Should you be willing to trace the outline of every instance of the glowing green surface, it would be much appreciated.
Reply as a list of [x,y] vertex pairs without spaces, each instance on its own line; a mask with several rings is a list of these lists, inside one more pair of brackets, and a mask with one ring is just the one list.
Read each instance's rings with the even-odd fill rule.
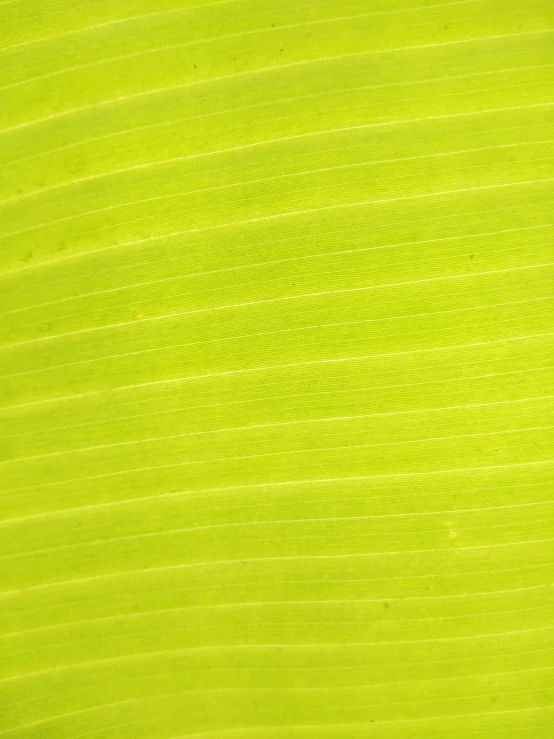
[[418,0],[233,0],[198,5],[192,0],[9,0],[0,4],[0,736],[9,739],[296,739],[550,739],[554,734],[553,366],[552,313],[554,7],[551,0],[473,0],[419,4]]

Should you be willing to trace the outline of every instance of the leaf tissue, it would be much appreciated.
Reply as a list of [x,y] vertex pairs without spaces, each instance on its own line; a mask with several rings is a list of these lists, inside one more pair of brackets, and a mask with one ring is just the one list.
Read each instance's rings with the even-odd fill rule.
[[0,739],[551,739],[554,735],[554,471],[553,466],[554,4],[546,0],[0,0]]

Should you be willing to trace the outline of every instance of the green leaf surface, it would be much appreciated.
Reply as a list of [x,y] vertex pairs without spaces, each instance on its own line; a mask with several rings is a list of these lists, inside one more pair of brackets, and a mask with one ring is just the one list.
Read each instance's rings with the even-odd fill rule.
[[553,448],[554,18],[553,0],[218,0],[3,0],[0,7],[0,735],[4,739],[435,739],[550,739],[554,734]]

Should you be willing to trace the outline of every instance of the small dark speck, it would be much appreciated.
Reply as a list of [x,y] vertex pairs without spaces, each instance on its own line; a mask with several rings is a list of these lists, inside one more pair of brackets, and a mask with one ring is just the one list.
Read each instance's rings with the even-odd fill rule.
[[448,29],[448,26],[445,25],[444,28],[447,29]]
[[197,68],[195,64],[193,64],[194,68],[196,69]]
[[468,258],[472,259],[474,258],[474,254],[472,254],[468,256],[470,257]]
[[28,254],[20,259],[20,261],[26,262],[30,260],[32,256],[32,252],[29,252]]
[[281,47],[280,52],[283,52],[283,48],[282,49]]
[[270,25],[272,26],[270,27],[275,28],[275,24],[274,23]]
[[383,604],[384,608],[388,609],[389,608],[389,604],[387,602],[383,602]]

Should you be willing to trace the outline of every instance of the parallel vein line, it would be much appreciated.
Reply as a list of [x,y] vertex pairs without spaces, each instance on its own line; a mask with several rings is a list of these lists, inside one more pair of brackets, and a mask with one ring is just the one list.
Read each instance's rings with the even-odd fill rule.
[[[83,64],[65,68],[0,87],[0,91],[14,88],[22,85],[63,75],[72,72],[114,62],[143,56],[154,53],[232,39],[236,39],[259,34],[284,31],[308,26],[325,24],[346,20],[352,20],[383,15],[388,15],[429,9],[435,7],[449,7],[453,5],[462,5],[479,3],[482,0],[457,0],[456,2],[444,3],[413,8],[338,16],[276,26],[274,25],[259,27],[241,32],[197,39],[180,43],[148,48],[118,56],[103,58]],[[194,8],[178,8],[137,17],[141,19],[153,15],[187,11]],[[237,0],[220,0],[220,2],[202,6],[192,6],[195,7],[208,7],[219,4],[226,4]],[[107,25],[114,25],[114,22],[96,25],[92,28],[103,27]]]
[[[203,3],[186,7],[182,7],[127,17],[95,24],[89,26],[48,37],[21,42],[7,47],[0,48],[0,53],[7,52],[25,46],[43,43],[65,37],[79,34],[98,29],[126,23],[138,20],[192,10],[208,8],[215,6],[236,2],[238,0],[214,0],[213,2],[207,3]],[[3,0],[6,2],[16,2],[19,0]]]
[[271,649],[280,650],[286,648],[292,649],[351,648],[358,648],[368,646],[412,644],[424,644],[428,643],[473,640],[552,631],[553,625],[519,630],[449,637],[437,637],[422,639],[363,642],[329,643],[331,642],[313,643],[235,644],[227,645],[206,645],[166,650],[154,650],[146,652],[99,659],[65,665],[12,676],[0,680],[0,684],[32,678],[42,675],[102,664],[108,665],[124,661],[154,658],[182,653],[205,651],[213,651]]
[[[528,65],[481,71],[467,74],[428,78],[417,80],[342,88],[331,88],[322,92],[312,93],[283,98],[279,98],[253,104],[173,119],[166,119],[150,124],[116,130],[112,132],[86,139],[81,139],[74,142],[50,149],[43,149],[37,154],[5,162],[4,167],[25,162],[60,151],[69,149],[95,142],[155,128],[159,128],[189,121],[215,117],[260,108],[266,108],[272,105],[292,102],[343,93],[357,92],[367,90],[428,84],[428,83],[502,74],[509,72],[540,69],[554,66],[554,62],[540,65]],[[47,188],[39,188],[35,190],[8,198],[0,202],[4,203],[35,195]],[[537,127],[531,123],[526,129]],[[537,124],[540,128],[543,124]]]
[[9,406],[0,407],[0,412],[21,408],[79,399],[141,388],[227,376],[264,371],[269,371],[316,365],[333,364],[416,354],[463,349],[469,349],[537,338],[545,338],[553,336],[553,331],[535,334],[523,335],[487,341],[469,343],[458,345],[452,345],[384,353],[332,359],[311,360],[302,362],[247,368],[206,374],[152,381],[87,392],[35,401],[30,401]]
[[[552,464],[553,459],[477,467],[468,467],[422,471],[418,471],[332,478],[301,479],[273,482],[224,486],[168,493],[119,501],[82,506],[73,510],[86,511],[116,507],[154,499],[170,498],[208,493],[270,488],[294,485],[332,484],[338,482],[357,482],[373,480],[436,476],[452,474],[474,473],[530,467],[539,467]],[[286,561],[301,559],[332,559],[354,557],[386,556],[392,554],[409,554],[441,551],[452,552],[451,548],[446,549],[406,550],[395,552],[376,552],[364,554],[326,555],[314,555],[225,560],[182,564],[112,573],[28,587],[18,590],[4,591],[0,596],[5,596],[28,590],[38,590],[60,585],[91,581],[124,575],[184,568],[250,562]],[[554,538],[537,540],[465,547],[457,547],[456,551],[516,546],[527,544],[542,543],[554,540]],[[50,512],[51,516],[57,512]]]
[[[182,691],[157,694],[150,696],[125,699],[52,716],[11,728],[9,733],[33,726],[55,722],[66,717],[90,713],[117,706],[134,704],[147,700],[158,700],[162,697],[170,697],[219,693],[238,693],[242,692],[267,693],[273,694],[297,691],[301,693],[310,692],[322,693],[334,691],[342,692],[355,691],[361,691],[402,684],[399,680],[381,683],[373,683],[344,686],[282,687],[255,687],[249,686],[224,688],[220,687],[191,689]],[[504,672],[452,677],[431,678],[420,680],[408,681],[408,683],[429,683],[458,680],[462,681],[471,679],[514,674],[551,671],[554,667],[547,666]],[[534,694],[543,691],[543,687],[537,687],[517,690],[496,690],[492,693],[463,694],[467,697],[477,698],[490,697]],[[425,704],[436,700],[436,697],[416,700],[392,701],[387,705]],[[181,739],[206,735],[219,735],[223,733],[235,733],[241,729],[235,729],[209,731],[204,734],[181,735]],[[350,726],[366,725],[354,721]],[[399,723],[397,720],[381,723]],[[254,727],[257,732],[264,727]],[[420,718],[415,720],[431,720],[428,716],[427,719]],[[518,711],[536,710],[526,708]],[[334,726],[326,723],[320,726]],[[0,732],[1,736],[9,732]],[[484,716],[491,712],[483,712]],[[399,721],[409,721],[405,719]]]
[[530,226],[520,227],[470,234],[388,244],[379,246],[365,247],[327,252],[321,252],[239,265],[223,268],[213,269],[141,282],[128,284],[118,287],[94,291],[42,303],[25,306],[0,313],[0,318],[5,316],[30,310],[59,304],[100,295],[111,294],[134,288],[141,287],[210,275],[218,274],[265,266],[300,261],[306,261],[323,257],[376,251],[418,244],[438,243],[470,239],[526,231],[534,231],[553,227],[554,223],[548,223]]
[[[152,202],[165,201],[189,195],[194,195],[207,192],[212,192],[250,185],[295,178],[315,174],[327,173],[332,171],[354,169],[381,164],[423,160],[500,149],[515,148],[521,146],[533,146],[552,143],[553,139],[530,141],[450,151],[399,158],[376,160],[369,160],[355,163],[282,174],[262,178],[240,181],[191,190],[165,194],[131,201],[118,202],[108,206],[78,213],[54,220],[42,222],[18,231],[0,234],[0,238],[5,238],[42,229],[51,226],[81,219],[89,216]],[[466,170],[475,170],[486,167],[490,169],[494,165],[488,164],[449,168],[449,174]],[[538,162],[553,161],[549,158],[533,159],[526,160],[528,164]],[[65,184],[52,187],[51,190],[66,186]],[[386,179],[382,177],[373,181]],[[46,190],[40,190],[41,195]],[[414,177],[410,173],[407,177]]]
[[[480,110],[475,110],[429,116],[375,122],[364,124],[305,132],[295,135],[262,140],[231,147],[147,162],[109,171],[72,179],[16,197],[20,199],[24,199],[56,190],[116,175],[153,168],[162,165],[221,155],[268,145],[301,139],[343,132],[414,123],[470,116],[485,115],[491,113],[527,109],[551,107],[554,103],[549,102],[524,105],[511,106]],[[1,237],[15,235],[18,231],[11,234],[5,234]],[[13,198],[8,201],[0,201],[0,206],[5,202],[12,202]]]
[[24,636],[41,632],[51,632],[79,626],[102,623],[117,622],[128,619],[133,620],[170,613],[219,609],[248,608],[252,607],[259,608],[278,606],[301,605],[358,605],[388,602],[389,603],[399,603],[415,601],[444,600],[471,598],[479,598],[483,596],[494,596],[554,588],[552,582],[546,584],[499,590],[479,591],[457,594],[409,596],[384,596],[376,598],[283,600],[274,600],[244,601],[227,603],[207,604],[179,607],[175,607],[128,613],[122,613],[117,615],[78,620],[0,634],[0,639],[7,639]]
[[0,135],[69,116],[89,110],[134,99],[146,97],[188,87],[203,85],[271,72],[278,72],[282,70],[313,64],[363,56],[400,52],[415,51],[423,49],[439,48],[470,43],[475,43],[527,36],[542,35],[552,33],[553,29],[542,29],[518,33],[500,34],[484,37],[478,37],[444,42],[366,51],[326,57],[258,68],[221,76],[129,94],[124,96],[103,100],[96,103],[67,110],[10,126],[0,130]]
[[[295,327],[264,332],[257,332],[245,334],[235,334],[209,339],[167,345],[109,355],[101,355],[84,360],[56,365],[48,365],[34,369],[0,376],[0,381],[14,378],[51,372],[58,369],[92,364],[122,357],[126,357],[165,352],[172,349],[239,341],[246,339],[297,333],[318,330],[347,327],[402,320],[413,316],[407,315],[387,317],[330,323],[309,324]],[[481,329],[485,327],[505,325],[520,321],[521,317],[511,316],[507,318],[464,324],[457,324],[457,329]],[[405,337],[420,337],[444,333],[444,327],[428,329],[422,329],[404,334]],[[515,304],[542,303],[554,301],[554,296],[544,296],[515,302]],[[545,318],[547,314],[544,310],[539,312],[525,315],[527,321],[537,318]],[[461,309],[441,312],[445,314],[462,313],[467,310],[479,310],[483,308]],[[411,314],[417,317],[436,314]]]
[[[221,305],[143,318],[142,322],[155,322],[190,315],[194,315],[225,310],[231,310],[273,303],[342,294],[400,287],[459,279],[471,279],[485,276],[537,269],[554,266],[554,262],[536,264],[479,272],[474,272],[393,283],[386,283],[361,287],[289,295],[266,299]],[[99,332],[131,325],[137,326],[137,321],[133,320],[98,326],[89,327],[68,332],[14,342],[0,347],[0,351],[12,349],[16,347],[32,345],[74,336]]]
[[[25,462],[88,452],[94,452],[109,449],[189,437],[194,437],[224,433],[311,424],[316,423],[331,423],[381,417],[389,417],[477,408],[492,407],[553,399],[554,395],[542,395],[508,400],[479,403],[383,412],[318,418],[293,420],[222,428],[188,432],[136,440],[129,440],[107,444],[60,451],[37,455],[0,461],[0,465]],[[236,459],[243,459],[270,455],[253,455],[253,457],[241,457]],[[389,444],[377,444],[374,446],[385,446]],[[478,433],[467,436],[482,436]],[[457,437],[437,437],[441,438],[459,438]],[[549,427],[535,427],[539,428],[551,428]]]

